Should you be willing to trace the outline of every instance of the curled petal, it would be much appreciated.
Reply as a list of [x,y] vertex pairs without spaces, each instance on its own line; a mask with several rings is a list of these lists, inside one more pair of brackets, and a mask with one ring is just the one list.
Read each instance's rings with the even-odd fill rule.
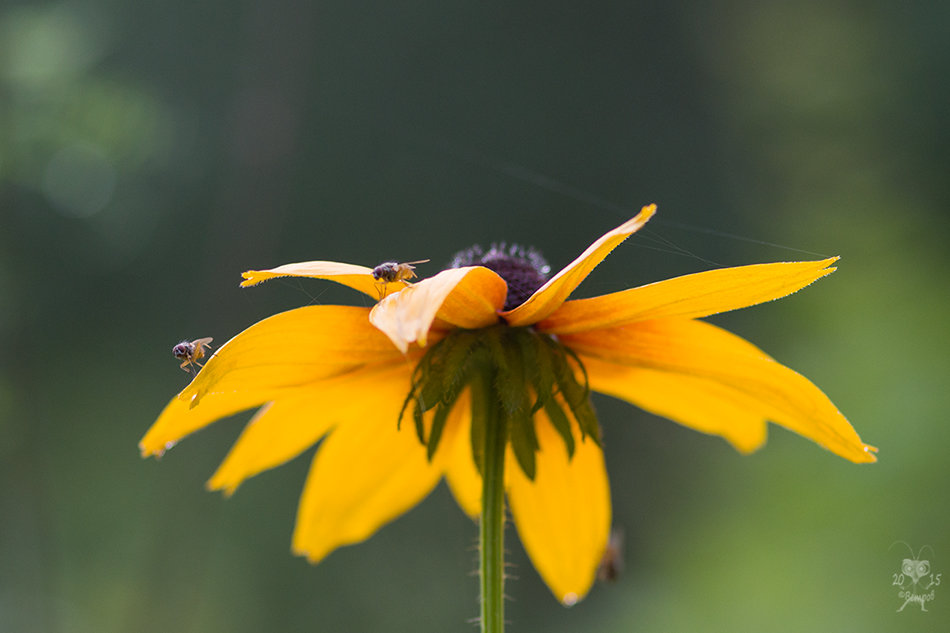
[[277,314],[255,324],[233,338],[215,352],[193,382],[178,396],[195,406],[208,394],[299,387],[354,371],[364,366],[406,361],[390,341],[368,322],[369,308],[338,306],[309,306]]
[[553,334],[563,334],[615,326],[640,321],[669,317],[697,318],[750,306],[779,298],[795,292],[835,270],[831,265],[838,257],[818,261],[771,263],[719,269],[679,277],[593,298],[567,301],[555,312],[539,324],[539,329]]
[[[439,320],[458,328],[475,329],[492,325],[498,321],[498,312],[504,304],[507,292],[507,285],[503,279],[491,270],[480,267],[472,267],[471,273],[465,274],[459,283],[446,296],[436,315]],[[419,283],[426,283],[426,279]]]
[[385,409],[388,403],[401,400],[409,390],[412,368],[404,363],[390,368],[372,368],[339,378],[320,382],[311,387],[299,390],[263,407],[247,425],[223,462],[208,483],[208,488],[232,494],[244,480],[265,470],[285,463],[310,447],[335,426],[350,423],[358,424]]
[[546,318],[557,310],[588,275],[614,248],[639,229],[653,216],[656,210],[656,205],[644,206],[638,215],[601,237],[585,250],[581,256],[559,272],[533,294],[529,299],[519,306],[500,315],[512,326],[524,326],[531,325]]
[[499,310],[503,307],[507,286],[502,278],[487,268],[475,266],[451,269],[443,271],[384,298],[370,312],[369,321],[388,337],[399,350],[406,352],[411,343],[416,342],[425,347],[430,329],[436,317],[447,324],[468,328],[486,327],[497,322]]
[[569,460],[565,443],[541,411],[536,415],[539,446],[535,480],[531,481],[522,472],[510,450],[506,466],[509,483],[508,497],[511,510],[520,538],[536,569],[556,597],[564,604],[570,606],[582,599],[590,589],[607,544],[611,520],[611,508],[609,487],[602,451],[590,438],[581,442],[575,427],[576,447],[573,457]]
[[[749,342],[715,326],[696,320],[671,318],[633,323],[629,325],[560,336],[562,342],[584,356],[622,365],[685,377],[681,398],[686,398],[697,379],[714,384],[719,395],[735,393],[734,405],[751,408],[750,414],[772,421],[812,440],[838,455],[857,463],[876,461],[875,448],[863,443],[853,428],[822,391],[801,375],[778,363]],[[683,411],[683,406],[669,404],[671,411]],[[635,387],[625,391],[633,399]],[[756,441],[750,437],[747,445],[752,447]],[[669,396],[674,397],[673,389],[668,389]]]
[[357,265],[326,261],[311,261],[283,265],[276,268],[265,270],[253,270],[242,273],[244,280],[239,284],[243,287],[255,285],[274,278],[290,276],[297,277],[305,277],[330,280],[355,289],[377,299],[380,294],[380,288],[378,283],[372,276],[373,269]]
[[379,405],[373,415],[339,426],[322,442],[313,461],[299,505],[293,540],[293,551],[315,563],[340,546],[363,541],[385,524],[403,514],[423,499],[436,485],[443,471],[440,455],[444,452],[441,446],[432,463],[427,459],[426,448],[419,442],[412,423],[403,422],[398,430],[396,421],[403,401],[400,397]]

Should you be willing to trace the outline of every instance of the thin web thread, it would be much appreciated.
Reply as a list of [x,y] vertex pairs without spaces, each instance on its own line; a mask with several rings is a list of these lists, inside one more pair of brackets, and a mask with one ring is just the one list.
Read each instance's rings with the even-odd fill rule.
[[[606,199],[579,188],[511,162],[493,159],[480,153],[452,146],[446,142],[436,142],[435,148],[460,160],[530,184],[545,190],[565,196],[583,203],[615,213],[622,217],[630,217],[636,213],[635,209]],[[654,219],[651,224],[698,233],[825,258],[830,255],[821,253],[693,224],[661,219]],[[656,246],[650,246],[639,242],[638,247],[690,257],[715,266],[722,266],[723,264],[707,259],[661,236],[654,231],[644,228],[640,233],[642,237],[654,242]]]

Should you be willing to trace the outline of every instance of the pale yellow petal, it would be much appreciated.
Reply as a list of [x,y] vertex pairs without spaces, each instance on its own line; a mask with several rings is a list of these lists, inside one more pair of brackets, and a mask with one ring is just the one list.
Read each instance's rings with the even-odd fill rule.
[[525,476],[510,450],[506,466],[509,476],[509,505],[520,538],[536,569],[556,597],[565,605],[572,605],[582,599],[590,589],[607,544],[611,521],[611,507],[609,487],[602,450],[589,438],[582,442],[575,427],[576,448],[573,458],[569,460],[565,443],[542,412],[537,415],[537,431],[540,447],[537,457],[537,472],[533,482]]
[[[714,382],[747,398],[738,402],[754,402],[757,407],[750,413],[770,420],[812,440],[838,455],[854,462],[873,462],[876,449],[863,443],[848,421],[816,386],[801,375],[778,363],[749,342],[708,323],[687,319],[670,318],[636,323],[614,328],[564,335],[559,338],[566,345],[581,354],[610,362]],[[680,398],[688,398],[691,381],[685,381]]]
[[672,316],[696,318],[745,307],[773,300],[793,293],[835,270],[831,265],[838,257],[817,261],[773,263],[719,269],[679,277],[599,297],[567,301],[555,312],[539,324],[539,329],[556,334],[577,332]]
[[[364,266],[328,261],[311,261],[283,265],[276,268],[265,270],[253,270],[242,273],[244,280],[240,285],[245,288],[274,278],[291,276],[296,277],[305,277],[329,280],[351,287],[372,297],[378,299],[383,288],[372,276],[373,269]],[[398,284],[388,284],[394,287]]]
[[372,310],[369,318],[373,325],[386,334],[395,346],[405,353],[413,341],[424,347],[431,327],[436,316],[446,323],[468,328],[486,327],[498,321],[497,311],[503,306],[506,288],[504,281],[496,274],[486,268],[476,266],[451,269],[443,271],[384,298]]
[[638,215],[601,237],[585,250],[583,254],[554,276],[521,305],[504,313],[500,315],[512,326],[526,326],[539,322],[555,312],[590,273],[614,248],[639,229],[652,217],[656,210],[656,205],[649,205],[644,207]]
[[399,431],[396,422],[402,402],[402,398],[380,405],[377,411],[361,420],[342,425],[333,430],[320,446],[312,464],[300,502],[293,539],[293,551],[316,563],[338,547],[363,541],[387,523],[403,514],[422,500],[440,480],[443,468],[439,452],[431,464],[427,459],[426,448],[419,441],[411,418],[404,420]]
[[767,421],[761,406],[752,398],[719,382],[682,373],[674,373],[623,365],[604,361],[585,355],[582,359],[592,390],[622,399],[650,412],[664,417],[703,433],[719,435],[728,441],[740,452],[749,453],[760,447],[767,438]]
[[248,424],[228,455],[207,484],[210,489],[220,489],[231,495],[244,480],[265,470],[285,463],[310,447],[335,426],[351,423],[357,424],[385,409],[392,409],[392,402],[401,402],[409,391],[412,366],[405,364],[382,369],[372,368],[339,378],[322,381],[309,388],[296,390],[289,396],[265,406]]
[[253,325],[233,338],[215,352],[193,382],[179,397],[191,401],[193,406],[208,394],[305,386],[314,382],[354,371],[367,365],[404,362],[403,356],[386,337],[369,324],[369,308],[341,306],[307,306],[271,316]]

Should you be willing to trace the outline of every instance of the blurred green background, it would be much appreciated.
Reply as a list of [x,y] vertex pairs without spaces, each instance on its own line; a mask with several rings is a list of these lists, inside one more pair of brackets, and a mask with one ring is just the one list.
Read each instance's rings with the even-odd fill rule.
[[756,343],[821,386],[881,455],[878,465],[856,467],[775,426],[763,451],[743,458],[724,443],[604,398],[598,399],[618,524],[626,531],[626,571],[617,584],[597,586],[579,606],[565,610],[549,595],[510,530],[510,631],[934,631],[950,629],[950,576],[923,612],[913,603],[902,612],[892,579],[909,550],[925,546],[934,572],[950,573],[948,258],[950,183],[950,4],[822,1],[788,3],[594,2],[129,2],[4,3],[0,19],[0,632],[470,631],[476,607],[475,525],[458,510],[444,487],[363,545],[341,549],[316,568],[288,552],[295,510],[311,453],[250,481],[229,501],[202,488],[242,426],[240,419],[222,422],[185,441],[159,461],[139,459],[137,442],[169,398],[188,381],[169,352],[179,339],[214,335],[218,344],[267,314],[309,303],[365,302],[354,293],[323,282],[285,281],[239,290],[240,271],[314,258],[360,263],[432,258],[419,272],[432,275],[457,249],[498,239],[536,245],[557,269],[646,203],[659,203],[658,218],[611,256],[580,290],[589,296],[717,266],[842,255],[839,272],[789,299],[712,319]]

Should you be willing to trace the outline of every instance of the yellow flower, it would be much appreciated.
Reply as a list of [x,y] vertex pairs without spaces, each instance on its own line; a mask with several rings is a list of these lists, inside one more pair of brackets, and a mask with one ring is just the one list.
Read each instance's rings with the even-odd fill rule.
[[582,255],[547,281],[544,262],[532,251],[503,247],[463,252],[454,267],[414,284],[377,282],[369,267],[318,261],[244,273],[244,287],[283,275],[331,279],[380,300],[374,307],[309,306],[274,315],[248,328],[220,348],[188,387],[171,400],[139,445],[144,456],[160,455],[181,438],[225,416],[261,406],[207,485],[230,494],[247,478],[288,461],[322,439],[301,496],[292,549],[317,563],[337,547],[361,541],[421,501],[444,476],[459,505],[471,516],[479,515],[482,489],[472,412],[486,405],[465,360],[481,354],[501,372],[494,388],[504,409],[522,421],[509,424],[505,485],[510,510],[520,537],[538,572],[559,600],[570,605],[587,594],[607,543],[611,521],[610,495],[601,446],[585,389],[611,395],[704,433],[720,435],[744,454],[765,443],[767,421],[775,422],[854,462],[873,462],[875,449],[863,443],[846,419],[816,386],[742,339],[698,318],[783,297],[832,272],[834,260],[763,264],[713,270],[588,299],[567,298],[610,251],[645,224],[656,210],[654,204],[593,243]]

